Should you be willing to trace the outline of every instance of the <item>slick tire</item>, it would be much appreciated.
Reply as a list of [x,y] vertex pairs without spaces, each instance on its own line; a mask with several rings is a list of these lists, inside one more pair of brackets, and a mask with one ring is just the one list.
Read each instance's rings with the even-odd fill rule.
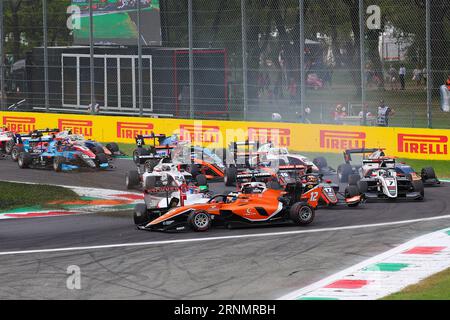
[[150,155],[150,152],[147,150],[143,148],[137,148],[133,153],[133,160],[137,165],[146,163],[145,162],[145,159],[139,159],[139,156]]
[[98,162],[98,166],[103,163],[108,163],[108,160],[106,154],[102,153],[98,153],[97,155],[96,153],[96,157]]
[[289,215],[291,220],[296,224],[300,226],[304,226],[308,225],[313,222],[313,221],[315,217],[315,209],[305,203],[299,202],[300,203],[296,203],[290,208]]
[[350,185],[345,188],[344,194],[346,198],[351,198],[360,195],[360,193],[358,187],[355,185]]
[[18,164],[21,169],[24,169],[29,168],[30,165],[32,161],[31,155],[25,152],[21,152],[18,157]]
[[357,182],[361,180],[360,176],[357,174],[351,174],[348,178],[348,184],[352,186],[357,186]]
[[337,173],[339,180],[339,182],[343,183],[347,183],[348,181],[349,176],[352,174],[352,166],[349,164],[342,164],[338,166]]
[[62,165],[63,165],[65,161],[64,157],[63,157],[57,156],[59,157],[55,157],[53,161],[53,168],[55,172],[61,172],[62,170]]
[[148,214],[146,205],[142,203],[135,205],[133,217],[135,225],[138,226],[143,225],[149,222],[149,216]]
[[419,201],[420,201],[424,200],[425,194],[424,189],[424,185],[422,181],[420,180],[418,181],[413,181],[412,184],[415,192],[418,192],[420,195],[420,197],[416,199]]
[[313,162],[319,169],[320,170],[328,167],[327,160],[323,157],[320,157],[313,159]]
[[106,143],[106,147],[111,153],[115,154],[113,153],[119,152],[119,148],[117,144],[118,143],[108,143],[107,145]]
[[195,177],[195,178],[198,185],[199,186],[207,186],[208,184],[208,182],[206,176],[202,174],[200,174]]
[[97,155],[104,154],[104,149],[101,147],[97,145],[93,147],[91,148],[93,149],[91,149],[93,153]]
[[147,176],[145,179],[144,184],[144,188],[147,189],[152,189],[156,187],[156,182],[157,180],[155,176]]
[[193,231],[198,232],[203,232],[208,231],[212,223],[210,215],[205,211],[195,211],[190,213],[187,220],[190,227]]
[[363,194],[367,192],[368,190],[368,185],[367,181],[358,181],[357,186],[357,188],[360,194]]
[[224,181],[226,186],[235,186],[237,179],[237,169],[234,167],[230,167],[226,169],[224,177]]
[[24,150],[23,146],[20,146],[14,145],[11,150],[11,159],[15,162],[19,161],[18,160],[19,154],[22,152],[24,152]]
[[434,169],[435,168],[430,167],[426,167],[421,170],[421,175],[422,179],[426,180],[429,179],[436,179],[436,175]]
[[15,145],[15,143],[14,139],[10,139],[12,140],[7,141],[5,145],[5,153],[9,155],[10,154],[11,154],[12,149]]
[[196,178],[199,174],[199,169],[197,165],[195,164],[191,164],[187,166],[187,172],[188,172],[193,176],[191,177]]
[[128,172],[126,176],[126,185],[127,189],[133,189],[133,188],[138,186],[140,182],[140,179],[138,171],[134,170],[132,170]]

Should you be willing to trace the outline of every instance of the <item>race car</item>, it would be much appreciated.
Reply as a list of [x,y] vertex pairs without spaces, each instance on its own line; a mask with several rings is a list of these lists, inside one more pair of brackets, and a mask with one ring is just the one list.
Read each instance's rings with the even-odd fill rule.
[[76,170],[83,167],[95,169],[96,168],[105,169],[109,168],[108,161],[96,163],[96,155],[92,153],[89,149],[85,147],[72,145],[66,141],[57,140],[49,138],[44,139],[40,138],[27,140],[23,151],[20,152],[18,158],[18,164],[20,168],[24,169],[32,167],[35,168],[53,168],[55,172]]
[[275,161],[279,161],[281,165],[302,165],[306,167],[310,168],[311,172],[319,172],[321,168],[326,168],[327,164],[314,159],[316,162],[320,163],[321,167],[318,167],[313,161],[309,160],[306,156],[295,154],[290,153],[288,149],[283,147],[277,147],[272,143],[267,143],[260,146],[257,151],[258,156],[251,157],[250,162],[251,165],[256,165],[260,162]]
[[32,139],[37,139],[50,140],[55,138],[55,136],[59,131],[59,129],[53,129],[48,128],[44,129],[37,129],[30,132],[26,134],[15,133],[12,140],[10,142],[10,151],[11,159],[15,162],[17,162],[18,158],[20,152],[25,151],[24,146],[25,141]]
[[[198,175],[204,175],[208,180],[221,179],[224,177],[225,166],[220,158],[214,152],[209,149],[198,146],[194,146],[186,141],[180,141],[178,135],[175,134],[168,137],[164,134],[156,134],[152,133],[149,135],[138,135],[136,138],[136,148],[133,152],[133,159],[136,164],[143,161],[145,162],[145,157],[154,155],[162,157],[171,157],[172,161],[191,174],[194,178]],[[146,148],[146,140],[150,140],[150,146]]]
[[380,167],[374,168],[367,172],[367,175],[362,178],[358,175],[352,175],[349,179],[351,186],[356,186],[359,193],[363,195],[367,199],[390,199],[423,200],[425,196],[423,180],[412,180],[410,176],[406,176],[398,173],[395,168],[389,168],[386,164],[393,160],[381,160],[382,162]]
[[360,195],[359,191],[356,186],[350,185],[346,187],[344,193],[339,192],[339,185],[333,184],[331,180],[324,180],[322,174],[309,173],[301,177],[302,183],[302,188],[301,201],[308,203],[312,208],[325,207],[330,207],[340,205],[346,205],[350,207],[356,207],[364,201],[364,197]]
[[[350,149],[344,151],[344,159],[345,163],[340,165],[337,171],[338,177],[340,182],[351,182],[348,178],[352,175],[359,175],[361,178],[366,176],[370,170],[380,167],[382,163],[390,168],[393,168],[400,175],[407,176],[411,176],[411,179],[415,181],[421,180],[425,186],[440,184],[440,182],[435,173],[434,169],[431,167],[422,168],[419,174],[410,166],[403,162],[396,162],[394,157],[386,157],[384,149],[376,148],[371,149]],[[351,163],[352,159],[351,154],[362,154],[363,156],[362,165],[355,165]]]
[[10,154],[12,148],[14,144],[14,132],[10,131],[6,128],[0,128],[0,159],[6,157],[6,155]]
[[297,188],[291,188],[292,192],[270,189],[263,182],[251,182],[242,185],[240,192],[233,192],[226,195],[215,195],[205,203],[188,205],[172,208],[149,208],[144,204],[139,204],[135,207],[134,222],[138,229],[154,231],[182,231],[190,228],[195,231],[208,231],[212,225],[223,225],[230,228],[234,226],[262,226],[291,223],[293,222],[300,226],[306,226],[313,222],[315,215],[315,209],[305,203],[297,201],[300,195],[296,192]]

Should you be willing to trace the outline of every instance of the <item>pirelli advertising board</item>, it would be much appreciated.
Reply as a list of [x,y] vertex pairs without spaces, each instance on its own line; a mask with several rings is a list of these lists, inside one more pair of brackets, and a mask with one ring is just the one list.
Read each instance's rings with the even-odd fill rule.
[[251,141],[272,142],[294,151],[339,153],[346,149],[353,148],[386,148],[386,153],[392,156],[421,159],[440,160],[450,160],[449,151],[450,130],[426,129],[365,127],[353,126],[318,125],[282,123],[224,121],[196,121],[192,120],[102,116],[9,112],[0,112],[1,125],[14,131],[24,133],[37,129],[58,127],[60,130],[71,129],[74,133],[81,134],[88,138],[104,142],[113,142],[134,143],[135,136],[139,134],[163,133],[169,135],[175,133],[179,135],[181,139],[213,148],[221,148],[234,141],[243,141],[247,139]]

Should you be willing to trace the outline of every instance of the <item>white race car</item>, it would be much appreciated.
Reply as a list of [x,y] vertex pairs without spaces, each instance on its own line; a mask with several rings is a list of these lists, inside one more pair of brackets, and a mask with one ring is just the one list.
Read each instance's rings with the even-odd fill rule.
[[[277,147],[271,143],[267,143],[262,145],[258,148],[257,155],[253,157],[249,160],[251,165],[255,166],[260,162],[267,162],[278,161],[279,165],[302,165],[307,168],[311,168],[313,173],[318,173],[321,169],[321,167],[317,165],[312,161],[305,156],[297,154],[290,153],[288,149],[283,147]],[[323,163],[324,167],[327,167],[327,162]]]

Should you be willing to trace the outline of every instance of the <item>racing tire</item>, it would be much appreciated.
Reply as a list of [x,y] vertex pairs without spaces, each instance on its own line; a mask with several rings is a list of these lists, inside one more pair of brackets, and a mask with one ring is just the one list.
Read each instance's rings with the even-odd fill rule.
[[368,189],[368,185],[367,181],[358,181],[357,184],[357,188],[359,192],[359,194],[362,194],[367,193]]
[[207,186],[208,184],[208,182],[206,176],[202,174],[200,174],[195,177],[195,178],[198,185],[199,186]]
[[117,144],[118,143],[108,143],[107,145],[106,143],[106,147],[111,153],[115,154],[113,153],[119,152],[119,148]]
[[96,145],[94,146],[93,146],[91,150],[94,154],[98,155],[100,154],[104,154],[104,149],[100,146]]
[[315,217],[315,212],[314,208],[302,202],[298,202],[293,205],[290,209],[289,214],[291,220],[296,224],[300,226],[305,226],[313,222],[313,221]]
[[25,152],[21,152],[18,157],[18,164],[21,169],[24,169],[29,168],[30,165],[32,161],[31,155],[29,153]]
[[267,188],[270,189],[277,190],[281,190],[283,189],[280,183],[276,180],[272,180],[267,183]]
[[360,195],[360,193],[358,187],[355,185],[348,185],[345,189],[344,194],[346,198],[351,198]]
[[62,170],[62,165],[63,165],[65,161],[64,157],[63,157],[58,156],[54,158],[53,163],[53,168],[55,172],[61,172]]
[[420,201],[424,200],[425,194],[424,189],[424,185],[422,181],[420,180],[416,181],[413,181],[412,184],[415,192],[418,192],[420,195],[420,197],[416,199],[419,201]]
[[351,174],[348,178],[348,184],[353,186],[357,186],[357,182],[361,180],[360,176],[357,174]]
[[347,183],[348,181],[349,176],[352,174],[353,170],[351,165],[346,163],[347,164],[343,164],[339,165],[338,170],[337,168],[337,173],[339,181],[339,182],[343,183]]
[[210,226],[211,226],[212,222],[210,215],[205,211],[195,211],[190,213],[187,220],[190,227],[193,231],[200,232],[204,232],[208,230],[209,230]]
[[96,158],[98,162],[97,166],[99,167],[100,164],[105,163],[109,163],[107,157],[105,153],[98,153],[97,155],[96,153]]
[[436,179],[436,175],[434,169],[435,168],[430,167],[426,167],[421,170],[421,174],[422,180],[432,179]]
[[191,164],[187,166],[187,172],[191,174],[193,178],[196,178],[199,174],[199,169],[197,165],[195,164]]
[[224,181],[226,186],[235,186],[237,179],[237,169],[234,167],[230,167],[225,170]]
[[144,184],[144,188],[147,189],[151,189],[156,187],[156,177],[154,176],[147,176],[145,179]]
[[132,170],[128,172],[126,176],[126,185],[127,189],[132,189],[140,184],[140,179],[138,171],[134,170]]
[[135,225],[138,226],[145,224],[149,222],[149,216],[148,214],[146,205],[144,203],[140,203],[135,206],[134,211],[133,217]]
[[11,157],[14,162],[17,162],[19,157],[20,153],[24,152],[24,150],[23,146],[20,146],[14,145],[11,150]]
[[10,139],[12,140],[7,141],[5,145],[5,153],[9,155],[10,154],[11,154],[12,149],[15,145],[15,143],[14,139]]
[[313,159],[314,166],[315,164],[319,169],[320,170],[328,167],[328,165],[327,160],[323,157],[320,157]]
[[140,161],[139,156],[150,155],[150,152],[147,150],[143,148],[137,148],[133,153],[133,159],[134,163],[138,165],[141,164],[141,159]]

